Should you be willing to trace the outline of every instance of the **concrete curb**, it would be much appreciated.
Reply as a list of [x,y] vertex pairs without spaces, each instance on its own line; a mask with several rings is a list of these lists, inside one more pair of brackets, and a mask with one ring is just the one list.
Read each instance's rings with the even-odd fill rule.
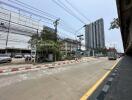
[[6,75],[19,73],[32,71],[44,69],[49,68],[54,68],[58,66],[58,67],[64,65],[74,64],[84,62],[88,62],[89,59],[84,59],[80,60],[76,61],[77,60],[63,61],[56,62],[53,64],[46,64],[39,66],[41,65],[35,66],[27,66],[21,67],[15,68],[17,67],[9,68],[5,68],[7,69],[1,68],[0,69],[0,75]]
[[104,100],[106,95],[107,95],[108,92],[111,86],[112,82],[117,75],[118,69],[119,71],[119,66],[115,68],[111,74],[106,82],[106,83],[102,89],[99,94],[96,98],[96,100]]
[[[121,59],[120,59],[110,68],[111,69],[107,71],[95,84],[89,89],[88,90],[80,99],[81,100],[89,100],[94,92],[95,92],[98,87],[103,83],[106,78],[108,78],[109,74],[110,76],[111,74],[115,69],[116,67],[117,69],[117,66]],[[95,96],[96,99],[94,100],[105,100],[101,98],[104,97],[106,93],[103,91],[101,93],[100,91],[101,95],[101,97],[97,97],[100,96],[100,94],[96,97]],[[115,76],[116,76],[114,72],[113,76],[114,75],[113,79]],[[102,99],[97,99],[100,98]],[[108,84],[107,83],[107,85],[108,85]],[[104,96],[102,96],[102,95],[103,95]]]

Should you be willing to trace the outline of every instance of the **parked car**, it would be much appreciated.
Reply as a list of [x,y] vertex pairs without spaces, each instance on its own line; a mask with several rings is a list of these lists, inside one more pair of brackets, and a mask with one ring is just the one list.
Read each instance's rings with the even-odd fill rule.
[[27,57],[31,58],[31,55],[29,54],[24,54],[24,58],[28,58]]
[[13,57],[18,58],[22,58],[23,57],[22,54],[17,54]]
[[5,63],[13,61],[12,60],[12,59],[9,55],[5,54],[0,54],[0,63]]

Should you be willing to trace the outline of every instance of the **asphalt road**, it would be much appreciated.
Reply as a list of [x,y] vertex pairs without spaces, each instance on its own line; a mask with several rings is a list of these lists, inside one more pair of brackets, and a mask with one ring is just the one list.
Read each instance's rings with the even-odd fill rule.
[[0,100],[79,100],[84,93],[98,80],[114,65],[116,61],[108,61],[108,60],[104,58],[100,58],[97,60],[91,61],[86,63],[82,63],[69,65],[62,66],[58,68],[49,69],[32,72],[7,76],[1,76],[0,79]]

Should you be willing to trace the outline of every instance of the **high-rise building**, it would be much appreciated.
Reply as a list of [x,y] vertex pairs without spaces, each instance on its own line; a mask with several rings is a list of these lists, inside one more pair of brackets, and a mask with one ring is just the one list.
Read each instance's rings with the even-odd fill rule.
[[101,49],[105,48],[105,43],[104,28],[104,22],[102,18],[88,25],[86,25],[85,30],[85,45],[87,50],[94,50]]

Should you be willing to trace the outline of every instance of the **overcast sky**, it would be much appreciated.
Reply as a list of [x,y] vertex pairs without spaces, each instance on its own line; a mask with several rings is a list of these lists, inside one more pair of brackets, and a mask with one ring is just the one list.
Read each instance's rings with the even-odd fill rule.
[[[91,22],[96,20],[100,18],[102,18],[104,19],[105,31],[105,38],[106,46],[113,46],[115,43],[115,45],[118,50],[123,52],[122,42],[121,38],[120,31],[119,29],[111,30],[109,30],[110,23],[113,19],[117,17],[117,13],[116,4],[115,0],[69,0],[72,4],[78,8],[78,10],[82,12]],[[75,18],[70,15],[61,8],[54,3],[53,4],[52,0],[22,0],[22,2],[29,4],[37,8],[49,13],[58,17],[65,21],[68,24],[76,30],[77,29],[84,25],[83,24]],[[83,21],[88,24],[89,22],[89,21],[80,16]],[[65,0],[59,0],[65,3],[66,4]],[[73,35],[69,35],[69,33],[66,33],[70,36],[74,36]],[[69,5],[68,7],[70,7]],[[82,32],[84,32],[83,30]]]

